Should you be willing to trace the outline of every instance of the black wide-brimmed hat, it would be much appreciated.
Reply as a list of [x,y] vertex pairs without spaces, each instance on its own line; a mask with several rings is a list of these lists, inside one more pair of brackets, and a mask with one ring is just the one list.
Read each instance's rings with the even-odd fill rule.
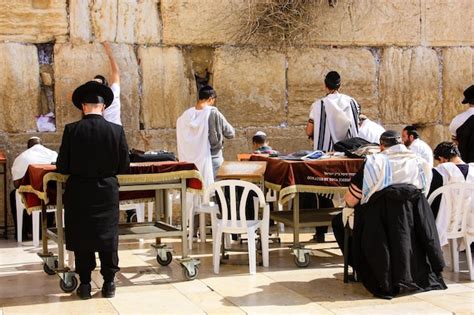
[[106,108],[112,104],[114,97],[112,90],[107,86],[96,81],[89,81],[75,89],[73,93],[72,98],[73,103],[78,109],[82,110],[82,104],[87,103],[95,104],[102,103],[104,104]]
[[474,104],[474,85],[472,85],[466,89],[463,93],[465,98],[464,99],[462,102],[462,104],[468,104],[466,103],[473,104]]

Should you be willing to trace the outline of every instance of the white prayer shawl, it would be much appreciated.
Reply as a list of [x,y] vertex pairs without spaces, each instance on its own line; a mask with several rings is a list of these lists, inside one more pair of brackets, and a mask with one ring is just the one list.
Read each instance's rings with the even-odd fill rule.
[[372,143],[379,143],[381,134],[386,130],[380,125],[375,122],[370,120],[371,119],[365,119],[362,123],[359,129],[358,133],[358,137],[359,137],[368,141]]
[[427,161],[431,168],[432,166],[433,168],[433,152],[430,146],[425,142],[418,138],[411,143],[411,145],[407,148],[409,149]]
[[313,103],[311,108],[310,117],[314,122],[314,130],[313,134],[314,146],[314,150],[332,151],[334,143],[339,141],[358,136],[358,125],[359,107],[356,101],[352,98],[346,95],[339,93],[330,94],[324,98]]
[[12,167],[12,176],[13,180],[18,180],[24,177],[30,164],[49,164],[53,162],[56,162],[58,154],[54,151],[47,148],[40,144],[37,144],[32,147],[26,150],[19,155],[14,161]]
[[370,198],[374,193],[394,184],[411,184],[422,190],[427,195],[428,189],[432,174],[431,169],[427,162],[401,144],[392,146],[380,153],[367,156],[364,168],[362,195],[361,204],[367,203]]
[[110,122],[120,125],[122,125],[121,118],[121,113],[120,92],[120,85],[117,83],[113,83],[110,87],[113,93],[114,97],[114,99],[111,105],[105,109],[103,115],[104,119]]
[[[474,163],[469,163],[469,169],[466,179],[458,167],[453,162],[447,162],[439,165],[435,168],[443,178],[443,186],[452,183],[474,183]],[[455,222],[455,214],[450,211],[452,207],[446,203],[449,201],[443,195],[440,205],[438,214],[436,220],[436,224],[440,240],[441,246],[448,244],[447,233],[450,230],[455,230],[452,226]],[[468,195],[469,200],[467,202],[470,207],[468,214],[467,227],[467,232],[470,236],[474,240],[474,200],[472,195]],[[454,191],[450,199],[457,198]],[[464,249],[464,241],[460,245],[460,250]]]
[[214,182],[212,163],[209,138],[209,123],[208,121],[211,110],[211,106],[207,106],[201,110],[197,110],[193,107],[185,111],[177,120],[177,140],[178,156],[180,161],[187,161],[195,164],[202,176],[204,181],[204,187],[207,187]]

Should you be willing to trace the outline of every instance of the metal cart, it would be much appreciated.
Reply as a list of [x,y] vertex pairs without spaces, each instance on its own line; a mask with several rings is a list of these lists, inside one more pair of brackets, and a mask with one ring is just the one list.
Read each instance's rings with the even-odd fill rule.
[[[188,249],[186,245],[188,235],[187,226],[186,198],[187,180],[191,178],[202,179],[197,170],[167,173],[146,174],[146,178],[141,174],[117,175],[120,186],[120,191],[138,191],[155,190],[155,205],[156,221],[147,223],[119,224],[119,239],[156,238],[156,243],[152,245],[156,250],[157,254],[156,259],[159,264],[165,266],[171,263],[173,256],[173,249],[160,242],[160,237],[180,237],[182,246],[182,256],[179,261],[182,266],[185,279],[194,280],[198,275],[199,260],[188,257]],[[56,215],[56,228],[47,228],[45,199],[41,199],[42,219],[42,252],[38,254],[44,262],[43,269],[49,275],[57,274],[60,279],[60,288],[65,292],[73,292],[78,284],[75,272],[65,265],[64,258],[63,200],[62,199],[64,186],[68,176],[51,172],[44,176],[43,180],[45,188],[48,182],[56,182],[56,204],[57,208]],[[167,198],[162,198],[167,189],[177,189],[181,191],[181,226],[173,226],[167,223],[159,221],[160,217],[160,209],[164,209]],[[58,255],[51,253],[48,248],[48,238],[58,243]]]

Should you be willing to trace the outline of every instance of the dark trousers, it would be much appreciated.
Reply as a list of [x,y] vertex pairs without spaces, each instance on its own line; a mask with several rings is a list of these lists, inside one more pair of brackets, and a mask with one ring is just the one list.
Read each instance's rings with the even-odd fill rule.
[[[90,283],[91,279],[91,273],[96,267],[96,263],[95,252],[90,252],[74,251],[75,257],[76,273],[80,274],[79,275],[81,284],[85,284]],[[114,281],[115,273],[121,269],[118,266],[119,260],[117,251],[99,251],[99,257],[101,264],[101,268],[100,272],[103,277],[104,282],[110,282]]]
[[14,222],[15,232],[15,240],[17,237],[17,231],[18,227],[17,222],[17,211],[22,211],[23,213],[23,223],[22,234],[23,240],[29,239],[28,238],[28,234],[32,234],[32,216],[27,214],[27,212],[23,209],[16,209],[16,189],[10,192],[10,205],[12,217]]
[[[334,206],[332,200],[323,196],[319,196],[314,193],[299,193],[299,197],[300,209],[312,209],[327,208],[331,208]],[[328,226],[321,226],[316,228],[316,236],[323,236],[328,230]]]
[[[342,213],[341,213],[337,215],[332,219],[332,226],[333,232],[339,247],[342,253],[344,254],[344,238],[345,230],[342,219]],[[352,238],[353,237],[349,236],[348,249],[348,257],[348,264],[352,266]]]

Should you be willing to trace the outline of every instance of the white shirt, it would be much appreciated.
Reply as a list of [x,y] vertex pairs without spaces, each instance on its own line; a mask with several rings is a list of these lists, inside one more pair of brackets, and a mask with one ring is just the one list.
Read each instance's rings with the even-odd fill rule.
[[56,162],[58,154],[54,151],[47,148],[40,144],[37,144],[23,152],[14,160],[12,168],[12,176],[14,181],[23,178],[27,171],[29,164],[49,164],[52,162]]
[[466,120],[470,118],[470,116],[474,115],[474,107],[469,107],[466,111],[461,113],[454,118],[450,124],[449,129],[450,133],[454,136],[456,136],[456,132],[459,127],[463,125]]
[[385,130],[382,126],[371,120],[367,118],[363,122],[359,129],[358,137],[362,138],[372,143],[379,143],[381,134],[386,131]]
[[121,113],[120,92],[120,85],[117,83],[113,83],[110,87],[114,95],[114,99],[111,105],[105,109],[105,110],[103,114],[104,118],[108,121],[119,125],[122,125],[121,118]]
[[425,160],[430,166],[431,167],[433,167],[433,152],[430,146],[425,142],[418,138],[416,138],[408,148],[412,151],[417,154]]

